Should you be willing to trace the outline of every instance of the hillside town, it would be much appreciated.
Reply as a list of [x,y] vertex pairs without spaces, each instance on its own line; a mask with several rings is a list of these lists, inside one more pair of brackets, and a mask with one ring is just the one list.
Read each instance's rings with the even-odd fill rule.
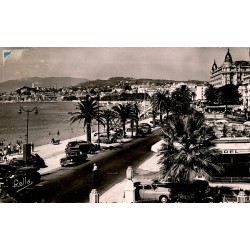
[[[118,77],[106,80],[102,80],[102,86],[98,86],[98,81],[88,82],[70,87],[57,87],[57,84],[54,84],[54,87],[42,87],[36,82],[31,84],[31,86],[24,86],[9,92],[0,92],[0,102],[26,102],[49,101],[78,101],[87,95],[94,95],[98,93],[101,99],[105,100],[117,98],[124,94],[132,95],[139,94],[144,98],[148,99],[158,90],[168,89],[171,94],[176,89],[183,85],[188,85],[193,94],[194,100],[205,100],[204,94],[208,82],[194,81],[182,82],[146,79],[142,79],[138,80],[130,78]],[[49,84],[53,86],[53,83]],[[129,98],[135,97],[133,96]]]

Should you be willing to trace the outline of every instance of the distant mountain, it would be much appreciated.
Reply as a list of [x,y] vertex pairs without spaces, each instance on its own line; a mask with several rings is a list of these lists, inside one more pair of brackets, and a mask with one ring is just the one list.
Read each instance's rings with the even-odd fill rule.
[[44,77],[46,78],[38,77],[32,77],[28,78],[24,78],[15,80],[10,80],[3,82],[0,83],[0,92],[7,92],[14,91],[19,88],[20,88],[24,86],[31,87],[34,82],[34,86],[45,87],[55,87],[55,84],[58,88],[63,87],[67,87],[74,86],[80,83],[83,83],[88,81],[88,79],[82,78],[62,77]]
[[77,84],[78,87],[84,87],[88,86],[90,88],[100,87],[107,86],[114,86],[122,82],[131,85],[131,84],[135,84],[139,85],[148,83],[149,84],[155,84],[159,85],[167,83],[169,84],[178,83],[184,82],[188,87],[189,84],[194,83],[198,85],[203,84],[204,84],[204,81],[196,80],[188,80],[184,81],[176,80],[156,79],[141,78],[137,79],[129,77],[113,77],[106,80],[99,80],[101,79],[87,81],[87,82]]

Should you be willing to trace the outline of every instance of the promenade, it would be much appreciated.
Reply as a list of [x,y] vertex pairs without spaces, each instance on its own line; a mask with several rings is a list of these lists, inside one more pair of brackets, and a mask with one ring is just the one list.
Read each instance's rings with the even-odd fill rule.
[[[86,140],[86,134],[84,135],[60,141],[60,144],[57,145],[49,144],[44,145],[35,147],[32,153],[40,156],[44,159],[45,163],[48,167],[40,169],[39,172],[41,175],[49,173],[57,170],[61,168],[60,163],[60,159],[65,156],[65,149],[68,142],[78,140]],[[122,203],[123,201],[124,188],[126,183],[126,178],[122,181],[111,188],[106,192],[100,196],[99,203]],[[158,173],[159,167],[155,161],[155,155],[146,160],[142,165],[138,167],[138,170],[134,172],[134,176],[139,179],[148,178],[148,174],[154,176]],[[104,149],[110,147],[114,147],[119,146],[122,142],[118,142],[120,143],[106,144],[100,143],[101,149]],[[15,158],[21,158],[23,155],[16,154],[8,156],[8,160]],[[149,118],[140,122],[144,122],[149,123],[151,119]],[[89,154],[87,158],[91,158],[93,155]],[[127,142],[133,139],[126,139]],[[93,139],[93,135],[96,131],[91,134]]]
[[[61,141],[59,145],[48,144],[36,147],[33,153],[37,153],[43,158],[45,162],[48,167],[40,170],[39,171],[41,175],[58,170],[63,167],[60,166],[60,159],[65,156],[65,148],[68,142],[78,140],[86,140],[86,135],[76,137],[69,139]],[[158,174],[160,167],[157,161],[158,161],[157,152],[162,142],[160,141],[151,147],[152,155],[141,164],[134,172],[134,180],[139,179],[152,179],[158,176]],[[99,201],[101,203],[123,203],[124,199],[124,188],[126,184],[127,180],[125,179],[112,187],[107,191],[100,196]],[[246,183],[210,183],[210,186],[222,186],[231,187],[236,189],[250,190],[250,184]],[[105,144],[100,143],[102,149],[103,148],[110,146],[114,147],[119,145],[121,143]],[[7,159],[22,157],[21,155],[11,155]],[[87,157],[92,158],[92,154]],[[145,120],[144,122],[149,122],[149,120]]]

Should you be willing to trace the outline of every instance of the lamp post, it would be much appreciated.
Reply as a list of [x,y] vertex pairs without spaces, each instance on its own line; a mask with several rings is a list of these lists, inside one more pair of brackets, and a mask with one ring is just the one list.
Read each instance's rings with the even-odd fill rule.
[[246,87],[245,94],[245,119],[248,120],[247,110],[248,108],[248,91]]
[[98,124],[97,123],[98,129],[97,127],[98,130],[98,151],[100,148],[100,125],[99,118],[100,120],[99,108],[99,104],[100,98],[99,94],[97,94],[98,108],[98,115],[97,113],[98,117],[98,122],[97,120]]
[[29,113],[32,113],[34,111],[36,115],[38,114],[38,110],[37,107],[36,107],[31,110],[27,109],[29,110],[25,110],[21,105],[20,108],[18,112],[20,116],[22,113],[22,112],[26,112],[27,113],[26,124],[27,124],[26,131],[27,131],[26,134],[26,144],[28,144],[28,137],[29,121]]
[[31,154],[31,146],[29,144],[29,114],[33,112],[34,111],[37,116],[38,112],[38,108],[36,107],[35,107],[31,110],[27,109],[29,110],[24,109],[21,105],[18,112],[20,116],[23,113],[21,112],[26,112],[27,116],[26,121],[26,145],[22,145],[24,146],[23,151],[23,157],[24,161],[25,161],[30,158]]

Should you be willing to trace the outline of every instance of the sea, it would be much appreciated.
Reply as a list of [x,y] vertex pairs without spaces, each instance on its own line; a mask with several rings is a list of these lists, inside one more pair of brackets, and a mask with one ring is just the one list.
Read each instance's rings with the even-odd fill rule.
[[[37,115],[33,112],[29,113],[29,124],[28,128],[29,132],[29,143],[33,142],[35,146],[45,145],[50,143],[52,138],[63,140],[80,136],[85,134],[83,123],[83,121],[71,124],[69,119],[73,116],[69,112],[75,112],[76,110],[77,103],[73,102],[25,102],[20,103],[0,103],[0,141],[4,141],[4,144],[12,143],[16,143],[17,140],[21,140],[24,144],[26,140],[27,122],[27,112],[18,113],[20,106],[27,110],[32,110],[35,106],[39,110]],[[96,125],[92,127],[95,129]]]

